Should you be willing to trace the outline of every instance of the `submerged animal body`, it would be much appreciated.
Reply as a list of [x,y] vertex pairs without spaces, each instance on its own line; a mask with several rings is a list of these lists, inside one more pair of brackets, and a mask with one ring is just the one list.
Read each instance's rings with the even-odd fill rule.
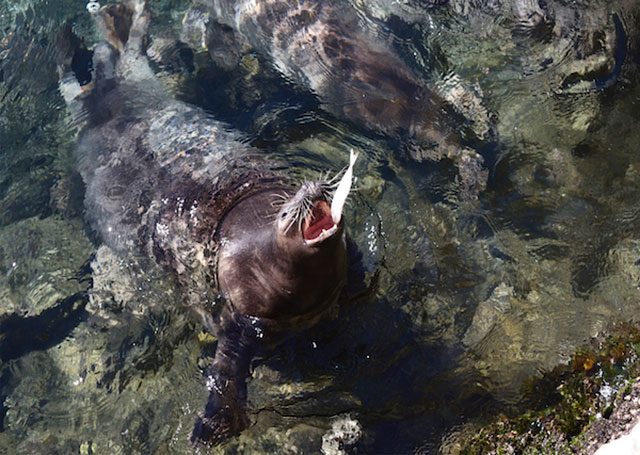
[[[347,262],[343,220],[332,221],[331,188],[327,181],[306,182],[298,189],[263,156],[240,141],[237,134],[199,109],[171,98],[148,64],[144,46],[148,20],[144,0],[133,0],[103,9],[95,16],[108,42],[99,43],[93,51],[90,84],[80,87],[78,73],[69,70],[74,48],[66,50],[66,64],[61,65],[60,89],[80,128],[77,150],[78,167],[86,185],[85,203],[88,220],[107,244],[117,250],[138,248],[175,273],[187,300],[204,318],[206,326],[217,333],[219,341],[212,367],[206,372],[209,391],[208,404],[195,425],[192,440],[218,442],[240,431],[246,424],[243,406],[249,363],[263,332],[307,327],[329,310],[343,294],[347,273]],[[223,310],[213,317],[211,303],[220,292],[227,299]],[[340,212],[345,200],[340,195]]]
[[418,77],[404,61],[386,44],[365,29],[360,23],[361,19],[349,3],[335,0],[318,1],[256,0],[200,0],[196,8],[207,8],[215,20],[208,23],[212,31],[218,21],[231,27],[254,48],[269,59],[286,77],[318,95],[326,110],[339,117],[390,136],[404,135],[416,141],[416,146],[409,148],[409,154],[415,160],[450,158],[458,166],[464,185],[476,192],[484,187],[487,173],[481,167],[482,157],[463,145],[449,118],[453,112],[450,104]]

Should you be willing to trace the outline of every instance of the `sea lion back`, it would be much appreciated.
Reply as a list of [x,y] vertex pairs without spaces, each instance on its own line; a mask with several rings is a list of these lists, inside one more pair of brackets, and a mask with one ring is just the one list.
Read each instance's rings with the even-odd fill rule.
[[[80,130],[78,142],[75,150],[79,171],[86,184],[85,206],[87,220],[109,246],[120,250],[151,241],[158,215],[169,208],[191,210],[186,201],[197,199],[190,192],[201,192],[205,186],[213,193],[225,194],[235,191],[224,187],[235,185],[233,168],[237,173],[256,164],[255,160],[245,159],[251,149],[239,139],[239,135],[224,124],[213,119],[202,110],[173,99],[165,86],[154,74],[144,53],[139,19],[129,21],[135,25],[128,34],[111,31],[105,34],[110,41],[98,44],[93,52],[93,70],[90,84],[81,87],[71,72],[61,79],[61,90]],[[121,4],[101,10],[102,24],[125,22],[128,15],[144,17],[145,11],[136,11],[133,1],[128,9]],[[213,230],[227,207],[219,203],[219,213],[208,213],[207,225]],[[125,43],[118,41],[120,36],[129,36]],[[198,223],[199,214],[194,214],[192,222]]]

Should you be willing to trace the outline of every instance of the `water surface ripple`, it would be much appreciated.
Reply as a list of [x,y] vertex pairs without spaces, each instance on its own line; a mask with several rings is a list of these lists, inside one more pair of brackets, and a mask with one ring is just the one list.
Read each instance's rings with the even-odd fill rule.
[[[181,292],[170,275],[135,251],[116,252],[106,247],[84,221],[83,188],[72,154],[78,123],[71,121],[59,91],[55,43],[60,26],[68,19],[90,47],[100,38],[83,4],[70,1],[0,0],[0,433],[0,453],[53,454],[319,453],[326,442],[336,421],[356,421],[363,431],[357,446],[361,454],[436,454],[466,422],[505,410],[524,409],[532,398],[522,387],[567,360],[589,338],[619,322],[640,323],[640,128],[639,32],[640,10],[634,1],[451,0],[447,1],[335,0],[328,2],[355,17],[354,26],[388,46],[418,77],[450,102],[464,145],[482,155],[489,177],[487,188],[475,199],[464,192],[452,162],[415,162],[410,159],[413,141],[400,133],[393,137],[331,114],[322,98],[283,76],[261,53],[247,47],[219,47],[225,66],[202,50],[175,45],[189,1],[153,1],[149,53],[170,94],[197,105],[243,134],[243,140],[279,160],[284,171],[299,181],[337,172],[345,166],[349,148],[361,151],[354,173],[357,188],[346,205],[347,230],[362,254],[362,271],[367,280],[377,279],[373,293],[342,310],[339,317],[297,334],[255,358],[248,386],[248,411],[252,425],[237,438],[211,450],[187,444],[192,425],[208,394],[203,369],[210,363],[216,340],[181,303]],[[343,77],[326,68],[328,79]]]

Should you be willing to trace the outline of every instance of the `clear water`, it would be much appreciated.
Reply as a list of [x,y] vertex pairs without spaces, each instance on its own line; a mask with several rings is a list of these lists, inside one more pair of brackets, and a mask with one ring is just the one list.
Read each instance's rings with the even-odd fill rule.
[[[348,230],[362,251],[369,278],[377,270],[380,278],[374,295],[343,310],[339,317],[296,336],[255,362],[247,405],[253,425],[239,437],[211,453],[320,453],[322,439],[336,419],[348,417],[361,425],[359,453],[437,453],[441,443],[467,420],[527,405],[522,383],[563,362],[587,339],[618,321],[640,322],[640,127],[640,99],[638,41],[639,7],[632,1],[527,2],[453,0],[431,8],[415,2],[354,1],[364,27],[371,27],[417,71],[448,95],[463,93],[482,102],[465,110],[470,126],[482,139],[473,144],[491,172],[487,190],[476,200],[461,195],[451,163],[414,163],[398,158],[401,144],[328,116],[314,97],[289,84],[250,53],[232,72],[219,70],[198,54],[199,73],[167,75],[176,96],[195,103],[244,132],[254,145],[284,158],[298,178],[342,169],[351,146],[363,152],[355,171],[359,186],[347,210]],[[82,222],[82,183],[73,168],[74,129],[58,91],[53,42],[63,21],[71,17],[89,44],[98,38],[82,2],[0,1],[0,17],[0,454],[102,454],[193,453],[187,438],[207,393],[199,365],[208,339],[199,323],[179,307],[179,292],[167,274],[134,253],[122,258],[105,248]],[[175,35],[188,2],[153,2],[152,37]],[[81,292],[91,286],[89,301]]]

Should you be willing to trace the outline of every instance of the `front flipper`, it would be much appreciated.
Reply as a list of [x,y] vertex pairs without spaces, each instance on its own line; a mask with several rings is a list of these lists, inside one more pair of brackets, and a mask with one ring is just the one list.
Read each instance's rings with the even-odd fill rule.
[[219,339],[213,364],[207,370],[207,386],[210,392],[205,409],[200,414],[194,426],[190,439],[192,444],[203,443],[209,445],[216,445],[238,434],[248,426],[249,422],[245,410],[246,397],[247,393],[246,382],[249,373],[250,363],[253,357],[262,334],[262,329],[259,324],[259,320],[236,313],[232,310],[225,310],[221,316],[221,326],[219,332]]
[[248,420],[244,408],[246,397],[246,376],[240,379],[226,382],[223,376],[213,366],[208,373],[207,384],[210,391],[206,406],[197,419],[190,438],[192,444],[204,443],[210,445],[216,445],[238,434],[248,426]]

